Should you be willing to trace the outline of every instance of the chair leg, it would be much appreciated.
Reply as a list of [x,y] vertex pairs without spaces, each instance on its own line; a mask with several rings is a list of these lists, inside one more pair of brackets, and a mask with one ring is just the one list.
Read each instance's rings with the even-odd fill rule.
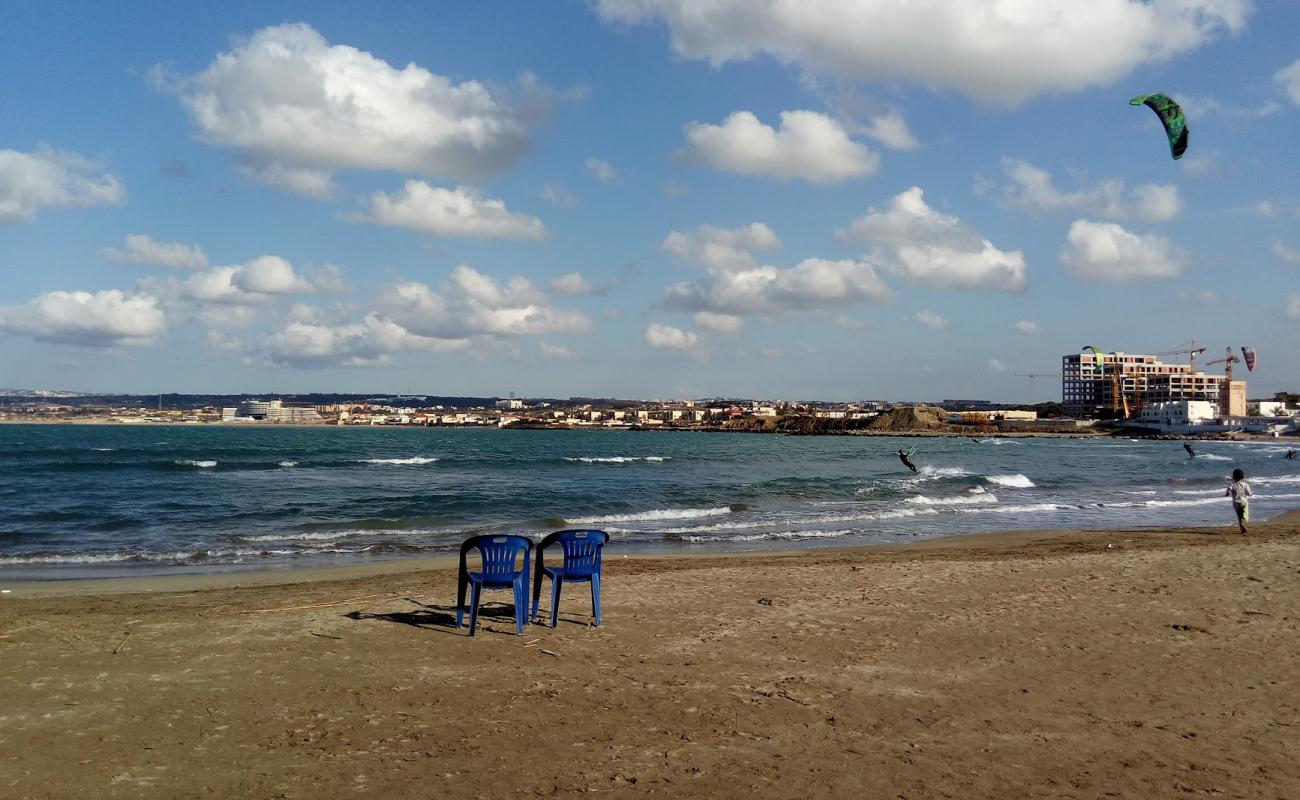
[[528,603],[525,590],[522,583],[517,583],[514,587],[514,591],[515,603],[514,608],[518,635],[523,635],[525,625],[528,611]]
[[471,637],[475,636],[480,596],[480,584],[476,583],[472,583],[471,590],[470,610],[469,633]]
[[563,578],[557,575],[552,577],[551,619],[551,628],[557,627],[561,589],[563,582]]
[[600,578],[599,574],[593,574],[590,581],[591,585],[593,608],[593,614],[595,621],[597,627],[601,625],[601,607],[600,584]]

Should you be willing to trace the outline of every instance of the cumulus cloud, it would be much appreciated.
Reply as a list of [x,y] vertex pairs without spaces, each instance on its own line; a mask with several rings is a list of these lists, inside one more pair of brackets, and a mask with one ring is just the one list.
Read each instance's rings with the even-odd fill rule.
[[94,163],[75,153],[43,147],[30,153],[0,148],[0,222],[32,222],[42,208],[120,205],[124,198],[124,189],[116,177],[102,170]]
[[1015,322],[1011,325],[1011,329],[1027,335],[1037,335],[1041,333],[1041,328],[1038,323],[1028,320],[1023,320]]
[[107,247],[101,250],[102,257],[112,262],[146,264],[181,269],[202,269],[208,265],[207,257],[199,246],[160,242],[145,234],[126,235],[123,249]]
[[242,153],[255,178],[319,196],[332,192],[327,173],[343,167],[420,173],[452,180],[477,179],[509,168],[530,149],[529,127],[547,111],[552,93],[527,74],[513,90],[494,89],[479,81],[456,82],[413,63],[399,69],[366,51],[344,45],[333,45],[308,24],[296,23],[263,28],[219,55],[202,72],[179,81],[172,88],[179,95],[202,141]]
[[1164,237],[1152,234],[1146,235],[1135,234],[1114,223],[1098,222],[1080,219],[1072,224],[1067,235],[1067,241],[1060,253],[1059,260],[1067,271],[1081,278],[1117,282],[1175,277],[1181,273],[1182,266],[1171,242]]
[[1293,265],[1300,265],[1300,250],[1289,247],[1280,240],[1274,239],[1272,245],[1272,252],[1279,258]]
[[837,240],[843,242],[869,242],[876,246],[869,258],[882,264],[891,272],[917,284],[946,289],[984,289],[1019,291],[1026,286],[1026,265],[1021,251],[1002,251],[959,219],[936,211],[927,204],[919,187],[912,187],[893,198],[884,210],[872,209],[845,228],[835,231]]
[[904,2],[900,0],[808,0],[796,3],[779,0],[715,0],[704,5],[694,0],[597,0],[597,11],[605,21],[620,24],[666,23],[675,52],[687,58],[705,59],[715,66],[765,55],[807,71],[858,80],[907,81],[938,90],[955,89],[982,103],[1015,106],[1041,94],[1108,85],[1139,67],[1195,50],[1220,34],[1243,29],[1252,6],[1249,0],[1091,0],[1041,0],[1012,3],[990,0]]
[[593,157],[588,157],[584,163],[585,167],[600,181],[604,183],[608,183],[614,180],[616,176],[616,172],[609,162]]
[[693,320],[696,326],[723,333],[730,333],[739,330],[744,324],[743,318],[733,315],[702,311],[694,315]]
[[682,350],[692,349],[697,344],[698,338],[696,334],[663,324],[651,323],[646,328],[644,332],[644,338],[647,344],[656,348]]
[[711,269],[708,276],[701,281],[676,283],[667,289],[664,300],[670,307],[693,312],[705,311],[738,316],[767,313],[804,312],[868,305],[878,305],[894,301],[894,293],[877,275],[870,264],[851,260],[831,260],[807,258],[791,269],[782,269],[772,266],[758,266],[748,269]]
[[755,266],[753,251],[779,248],[782,242],[765,223],[755,222],[739,228],[727,229],[703,225],[688,233],[672,232],[663,243],[663,248],[685,262],[716,269],[746,269]]
[[1293,103],[1300,105],[1300,58],[1278,72],[1274,75],[1275,80]]
[[900,151],[911,151],[921,147],[920,141],[913,135],[901,113],[893,111],[870,118],[864,130],[864,134],[888,148]]
[[1002,187],[1001,199],[1008,206],[1033,211],[1068,211],[1118,219],[1135,218],[1150,222],[1168,221],[1180,212],[1181,200],[1177,185],[1141,184],[1128,189],[1123,178],[1105,179],[1090,187],[1084,187],[1072,192],[1059,190],[1054,184],[1051,173],[1022,160],[1006,158],[1001,163],[1011,183]]
[[1285,310],[1285,313],[1288,319],[1295,320],[1300,320],[1300,293],[1293,293],[1288,294]]
[[310,368],[319,368],[335,366],[361,367],[383,362],[396,353],[458,350],[468,346],[468,340],[446,340],[415,335],[394,322],[370,313],[359,323],[329,325],[307,322],[291,321],[270,332],[262,342],[267,358],[271,364]]
[[81,291],[54,291],[45,293],[21,306],[0,306],[0,330],[29,336],[40,341],[91,347],[149,344],[165,330],[166,319],[157,298],[145,293],[129,293],[118,290],[105,290],[92,293]]
[[780,129],[774,129],[764,124],[750,111],[733,112],[720,126],[692,122],[684,126],[689,147],[678,156],[716,170],[788,180],[797,178],[820,184],[833,183],[873,174],[878,167],[879,157],[866,146],[852,140],[840,123],[826,115],[811,111],[782,111]]
[[331,173],[326,170],[290,165],[279,162],[262,159],[244,158],[237,166],[237,172],[246,180],[284,189],[296,194],[317,199],[330,199],[338,193],[338,187],[334,184]]
[[556,308],[548,303],[544,294],[523,276],[514,277],[504,285],[470,267],[462,265],[456,268],[438,291],[420,282],[405,282],[383,287],[377,295],[377,308],[380,313],[417,335],[436,338],[455,339],[477,336],[511,336],[556,333],[589,333],[592,327],[590,318],[583,313]]
[[1252,106],[1237,105],[1223,102],[1215,98],[1178,93],[1178,103],[1189,118],[1202,119],[1212,115],[1217,115],[1248,120],[1262,119],[1274,115],[1284,107],[1275,101],[1268,101]]
[[929,328],[938,330],[950,327],[952,323],[942,316],[927,309],[924,309],[906,317],[907,319]]
[[510,212],[502,200],[485,198],[472,188],[460,186],[453,190],[432,186],[422,181],[408,179],[401,193],[391,195],[377,190],[371,197],[368,213],[345,216],[349,221],[369,221],[384,225],[403,227],[438,236],[459,236],[524,240],[537,240],[547,236],[543,223],[534,216]]

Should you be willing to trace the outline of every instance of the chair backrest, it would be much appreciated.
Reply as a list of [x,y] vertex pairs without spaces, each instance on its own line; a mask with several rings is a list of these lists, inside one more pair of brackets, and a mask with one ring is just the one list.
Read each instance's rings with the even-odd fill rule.
[[569,529],[552,533],[544,539],[541,546],[544,547],[552,543],[560,543],[564,556],[563,565],[566,575],[573,577],[589,576],[593,574],[600,574],[602,550],[609,537],[605,530]]
[[467,552],[471,549],[478,549],[482,563],[481,570],[486,580],[510,580],[516,573],[516,559],[522,550],[525,555],[524,569],[528,569],[527,556],[534,546],[532,540],[524,536],[510,535],[482,535],[472,537],[463,543],[461,549],[461,562],[463,568]]

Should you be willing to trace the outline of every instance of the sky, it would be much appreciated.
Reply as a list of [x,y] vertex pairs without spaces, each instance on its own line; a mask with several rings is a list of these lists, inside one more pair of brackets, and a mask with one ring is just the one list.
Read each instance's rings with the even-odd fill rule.
[[[1060,357],[1087,345],[1134,354],[1175,350],[1194,340],[1209,359],[1249,344],[1260,352],[1249,395],[1300,389],[1300,285],[1300,6],[1288,0],[663,0],[89,4],[6,0],[0,43],[0,386],[106,392],[356,392],[531,397],[1059,400]],[[1186,156],[1175,161],[1157,114],[1128,100],[1158,91],[1179,100],[1191,131]]]

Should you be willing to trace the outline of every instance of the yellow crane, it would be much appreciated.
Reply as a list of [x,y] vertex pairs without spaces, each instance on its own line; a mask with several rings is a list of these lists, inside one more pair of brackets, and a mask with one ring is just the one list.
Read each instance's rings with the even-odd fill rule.
[[1206,362],[1205,366],[1208,367],[1217,364],[1224,364],[1226,378],[1229,382],[1233,380],[1233,365],[1242,362],[1240,358],[1233,354],[1232,348],[1228,347],[1225,351],[1225,357]]

